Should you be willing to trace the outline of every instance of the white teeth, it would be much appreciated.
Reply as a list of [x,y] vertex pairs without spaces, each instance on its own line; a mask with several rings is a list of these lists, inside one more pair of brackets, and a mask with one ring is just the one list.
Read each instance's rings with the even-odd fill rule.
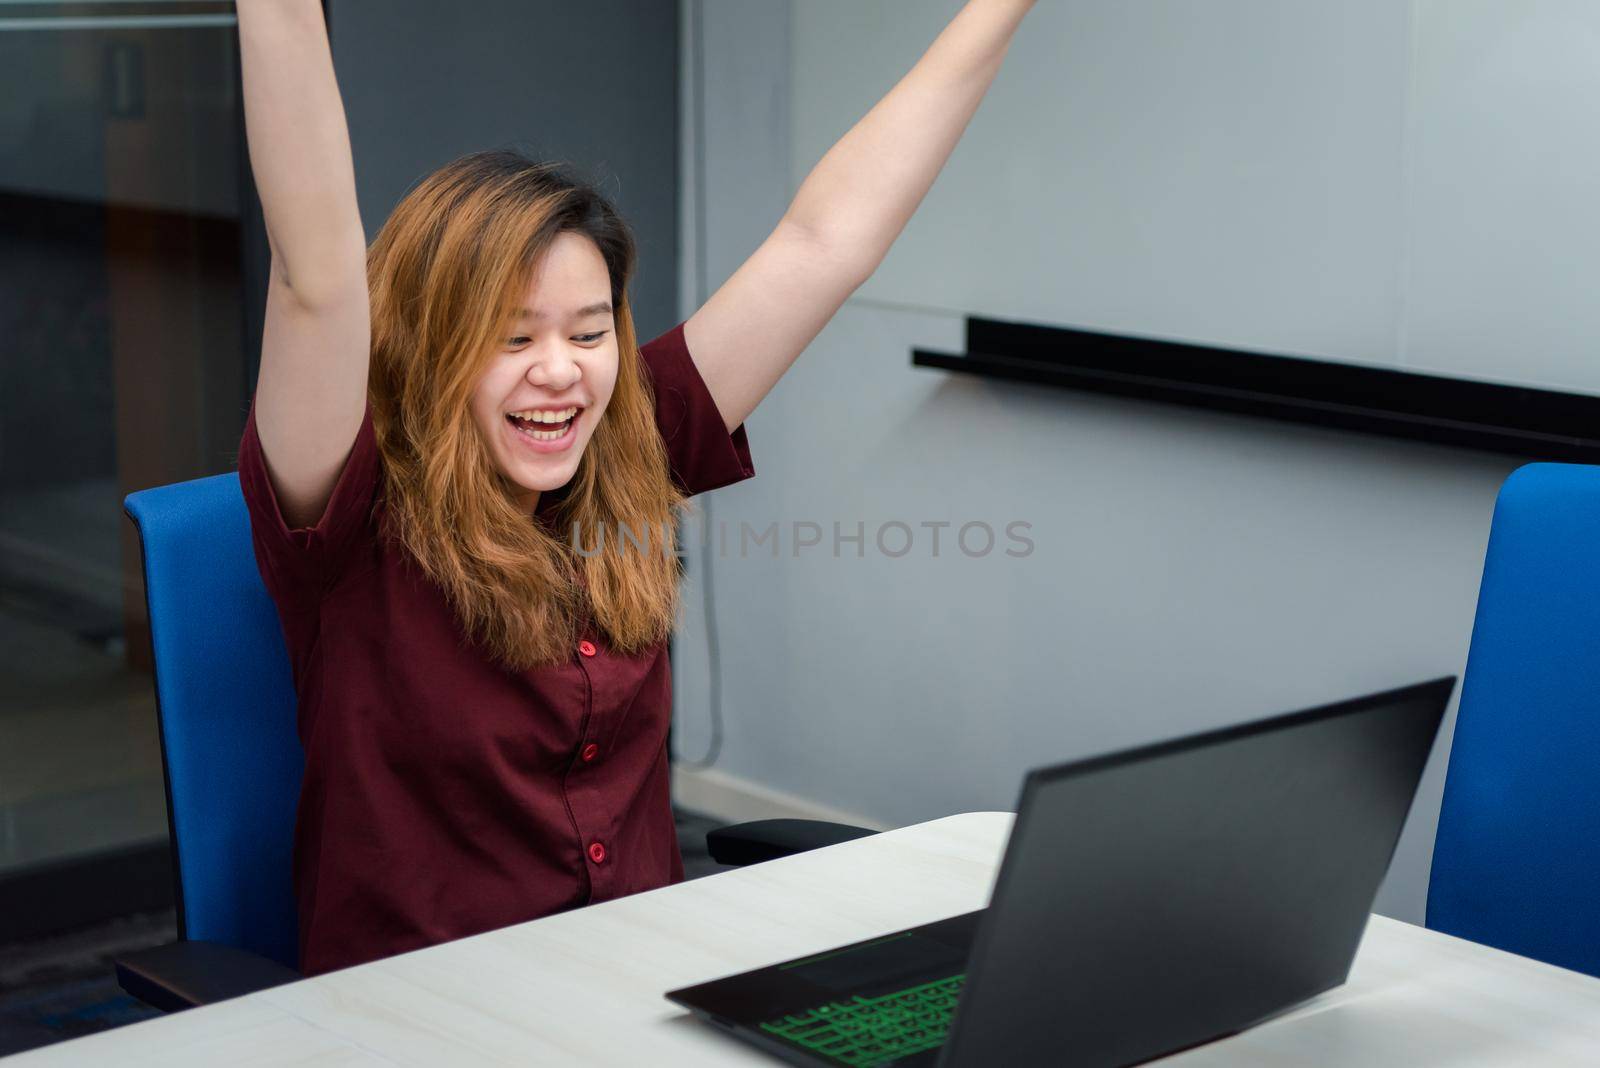
[[[508,413],[512,417],[520,422],[513,424],[519,432],[533,439],[543,441],[555,441],[561,439],[573,428],[567,423],[575,417],[579,410],[575,405],[561,410],[537,410],[533,409]],[[544,424],[560,427],[552,430],[534,430],[523,424],[527,423]]]
[[536,440],[544,440],[551,441],[560,439],[566,432],[565,430],[547,431],[537,431],[521,430],[519,431]]
[[547,423],[562,423],[572,418],[579,409],[575,406],[560,410],[527,410],[508,413],[515,417],[529,421]]

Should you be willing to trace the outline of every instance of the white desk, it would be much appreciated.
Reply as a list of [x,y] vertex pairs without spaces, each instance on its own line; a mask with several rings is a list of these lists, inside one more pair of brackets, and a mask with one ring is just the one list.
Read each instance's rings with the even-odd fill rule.
[[[970,812],[589,907],[23,1054],[10,1060],[18,1068],[63,1064],[176,1065],[554,1065],[677,1066],[758,1065],[778,1062],[700,1023],[662,997],[664,991],[985,906],[1013,816]],[[1162,1062],[1183,1068],[1259,1066],[1600,1065],[1600,981],[1376,916],[1372,918],[1349,984],[1270,1024]]]

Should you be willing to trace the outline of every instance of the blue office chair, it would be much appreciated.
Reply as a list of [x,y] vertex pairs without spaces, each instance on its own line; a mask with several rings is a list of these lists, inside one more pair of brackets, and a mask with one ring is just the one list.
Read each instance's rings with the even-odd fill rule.
[[[118,981],[126,992],[165,1012],[213,1002],[299,979],[291,867],[293,823],[303,768],[290,667],[276,612],[259,576],[236,472],[132,493],[124,504],[141,537],[176,892],[178,941],[116,959]],[[709,855],[721,864],[750,864],[872,834],[863,828],[808,820],[762,820],[708,832]]]
[[1495,508],[1439,822],[1427,903],[1427,925],[1431,928],[1592,975],[1600,975],[1600,467],[1534,463],[1515,471],[1502,488]]

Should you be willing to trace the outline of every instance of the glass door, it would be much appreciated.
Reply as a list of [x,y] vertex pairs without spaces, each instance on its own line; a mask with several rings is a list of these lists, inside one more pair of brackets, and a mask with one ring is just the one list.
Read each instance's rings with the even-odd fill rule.
[[0,0],[0,944],[171,901],[165,802],[138,545],[120,502],[133,490],[230,470],[245,414],[255,346],[246,275],[258,289],[264,253],[244,156],[235,21],[231,2],[34,3]]

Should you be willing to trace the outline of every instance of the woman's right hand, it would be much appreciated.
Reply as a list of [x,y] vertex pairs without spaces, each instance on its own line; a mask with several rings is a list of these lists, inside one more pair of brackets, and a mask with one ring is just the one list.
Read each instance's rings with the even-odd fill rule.
[[237,0],[248,148],[272,254],[255,410],[256,427],[280,508],[290,528],[313,526],[320,519],[365,415],[370,338],[365,239],[358,208],[349,139],[320,0]]

